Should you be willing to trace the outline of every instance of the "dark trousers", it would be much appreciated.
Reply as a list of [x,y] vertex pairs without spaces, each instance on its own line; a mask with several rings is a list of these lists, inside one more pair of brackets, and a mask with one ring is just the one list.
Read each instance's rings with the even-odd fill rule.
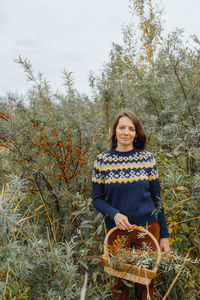
[[[136,248],[141,248],[142,241],[143,242],[144,242],[151,246],[153,250],[157,250],[157,249],[152,239],[147,235],[144,236],[144,238],[140,239],[137,238],[138,231],[136,230],[132,230],[134,231],[129,232],[127,236],[128,236],[127,241],[127,246],[130,247],[134,246]],[[147,290],[146,285],[138,284],[140,283],[135,283],[135,299],[138,300],[146,300],[153,299],[154,283],[154,278],[149,285]],[[128,299],[129,291],[129,287],[126,286],[120,278],[116,278],[115,283],[115,284],[112,288],[112,299],[119,300],[126,300]],[[160,226],[157,220],[147,226],[142,226],[150,231],[154,236],[157,240],[159,243],[160,239]],[[119,230],[117,233],[116,231],[116,236],[119,235]],[[116,294],[115,290],[119,290]],[[110,231],[106,229],[106,232]],[[147,298],[149,294],[150,298]],[[112,238],[115,239],[115,237]]]

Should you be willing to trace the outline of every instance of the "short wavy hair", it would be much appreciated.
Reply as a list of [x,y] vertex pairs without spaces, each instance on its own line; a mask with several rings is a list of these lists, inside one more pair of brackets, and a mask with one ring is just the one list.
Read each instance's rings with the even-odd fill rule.
[[110,147],[111,149],[115,149],[117,147],[116,128],[118,124],[120,118],[125,116],[129,118],[131,120],[135,127],[136,131],[136,137],[133,142],[133,147],[135,147],[141,150],[144,150],[146,145],[147,138],[137,117],[132,111],[128,110],[123,110],[116,115],[113,125],[111,135],[108,141],[110,143]]

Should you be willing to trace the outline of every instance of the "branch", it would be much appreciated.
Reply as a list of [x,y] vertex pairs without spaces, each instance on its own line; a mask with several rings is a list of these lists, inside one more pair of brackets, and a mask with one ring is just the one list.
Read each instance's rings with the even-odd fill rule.
[[188,101],[187,96],[185,91],[184,86],[177,71],[176,67],[172,62],[171,58],[169,56],[171,63],[172,63],[174,72],[180,84],[182,92],[183,92],[184,97],[187,104],[188,109],[190,114],[192,118],[193,126],[196,127],[196,124],[193,116],[192,113],[190,106],[188,105]]
[[44,199],[42,192],[38,184],[36,179],[32,176],[31,175],[32,180],[33,180],[40,195],[40,197],[44,206],[47,216],[48,220],[50,224],[51,229],[54,241],[55,243],[56,241],[56,236],[53,228],[53,224],[50,217],[47,207],[47,206]]
[[157,115],[159,119],[160,124],[162,124],[162,121],[161,121],[159,112],[157,107],[151,96],[150,96],[146,99],[149,99],[155,108]]
[[180,267],[179,271],[171,284],[167,292],[164,296],[162,300],[165,300],[168,296],[171,291],[171,290],[176,282],[182,271],[189,255],[190,249],[187,253],[187,254],[182,265],[181,264],[181,269]]
[[39,172],[42,177],[42,178],[44,181],[48,190],[49,190],[55,200],[56,204],[57,211],[60,212],[60,207],[57,195],[55,193],[53,190],[53,188],[45,176],[40,170]]

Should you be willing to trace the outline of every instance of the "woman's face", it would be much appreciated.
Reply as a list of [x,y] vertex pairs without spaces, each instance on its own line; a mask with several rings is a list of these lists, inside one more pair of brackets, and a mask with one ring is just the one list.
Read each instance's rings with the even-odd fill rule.
[[136,130],[134,125],[132,122],[128,117],[124,116],[120,118],[118,124],[116,128],[117,148],[124,150],[122,149],[131,150],[133,147],[133,142],[136,136]]

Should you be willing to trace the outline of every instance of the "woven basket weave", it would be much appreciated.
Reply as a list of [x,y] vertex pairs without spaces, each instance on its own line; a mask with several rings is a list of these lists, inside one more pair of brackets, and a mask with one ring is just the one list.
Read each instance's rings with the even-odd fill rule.
[[[103,265],[104,267],[104,271],[111,275],[127,280],[145,285],[149,285],[151,281],[156,275],[157,270],[160,262],[161,257],[161,253],[159,245],[155,237],[147,230],[143,227],[137,227],[137,229],[132,229],[134,230],[138,230],[143,232],[147,234],[153,241],[154,242],[157,249],[157,258],[156,262],[155,267],[151,270],[130,264],[117,262],[111,265],[110,259],[109,248],[108,242],[114,232],[119,231],[120,231],[117,227],[113,227],[107,234],[104,241],[104,254],[101,256]],[[123,235],[127,235],[126,234],[127,231],[124,231]]]

